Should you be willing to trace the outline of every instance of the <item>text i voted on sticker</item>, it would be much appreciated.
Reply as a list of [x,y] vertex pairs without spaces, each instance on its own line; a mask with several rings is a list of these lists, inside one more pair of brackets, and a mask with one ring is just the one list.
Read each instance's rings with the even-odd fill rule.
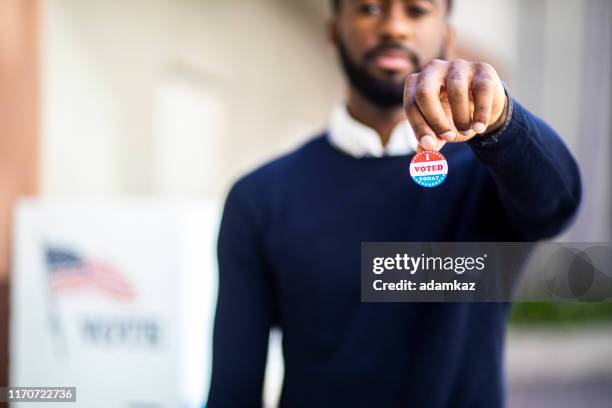
[[436,187],[443,183],[448,173],[448,164],[446,159],[440,152],[434,151],[421,151],[412,158],[410,166],[410,175],[415,182],[421,186],[429,188]]

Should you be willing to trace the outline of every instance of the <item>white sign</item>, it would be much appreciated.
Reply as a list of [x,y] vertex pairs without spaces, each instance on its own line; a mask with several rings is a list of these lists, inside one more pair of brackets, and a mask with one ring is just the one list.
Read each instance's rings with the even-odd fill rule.
[[[13,242],[14,260],[12,280],[11,329],[11,386],[76,386],[77,407],[195,407],[201,405],[208,391],[211,341],[216,289],[216,264],[215,247],[220,211],[217,201],[164,202],[137,200],[113,202],[63,200],[59,201],[23,201],[17,209]],[[74,403],[52,405],[74,407]]]

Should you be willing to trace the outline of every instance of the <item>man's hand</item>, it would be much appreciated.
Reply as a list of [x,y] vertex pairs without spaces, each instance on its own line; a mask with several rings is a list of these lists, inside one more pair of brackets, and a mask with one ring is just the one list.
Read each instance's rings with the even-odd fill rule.
[[419,142],[419,150],[440,150],[446,142],[464,142],[479,134],[491,133],[500,128],[506,120],[508,108],[508,101],[501,81],[495,69],[488,64],[469,62],[461,60],[453,61],[433,60],[419,73],[410,75],[405,84],[404,103],[405,112]]

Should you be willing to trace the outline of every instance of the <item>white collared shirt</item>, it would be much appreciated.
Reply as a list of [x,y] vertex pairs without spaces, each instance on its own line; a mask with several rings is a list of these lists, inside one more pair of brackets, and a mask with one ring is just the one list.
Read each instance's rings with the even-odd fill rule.
[[413,131],[407,120],[401,121],[393,130],[387,146],[383,146],[380,137],[376,131],[359,122],[350,115],[345,104],[339,104],[333,111],[331,117],[328,135],[329,142],[337,149],[355,158],[394,156],[407,155],[415,152],[417,147],[417,142]]

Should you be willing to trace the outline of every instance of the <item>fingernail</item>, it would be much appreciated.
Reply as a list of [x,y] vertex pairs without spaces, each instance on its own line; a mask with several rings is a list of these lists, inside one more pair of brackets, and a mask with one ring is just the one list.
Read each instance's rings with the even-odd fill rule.
[[452,142],[456,139],[456,135],[454,132],[450,131],[444,133],[440,136],[441,138],[447,141]]
[[473,129],[474,131],[479,134],[484,133],[486,130],[486,126],[485,124],[480,122],[476,122],[475,124],[474,122]]
[[460,131],[460,133],[464,136],[468,137],[472,135],[471,134],[472,130],[471,129],[469,130]]
[[435,148],[435,142],[433,137],[428,135],[421,137],[421,144],[425,150],[434,150]]

